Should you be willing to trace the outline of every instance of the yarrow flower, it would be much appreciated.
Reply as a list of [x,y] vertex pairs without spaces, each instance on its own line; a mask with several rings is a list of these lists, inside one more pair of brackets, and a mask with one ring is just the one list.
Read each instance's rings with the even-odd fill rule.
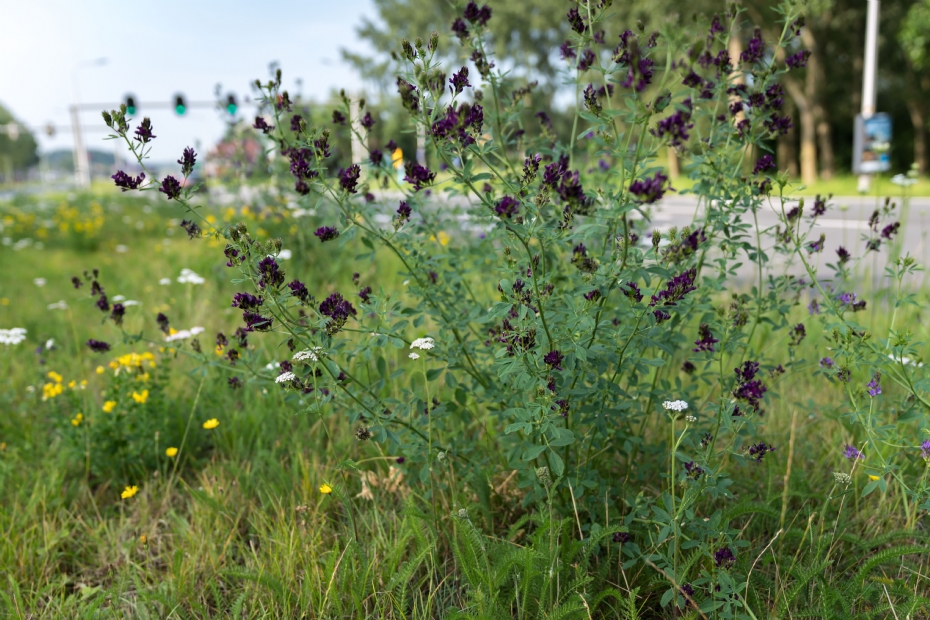
[[663,407],[668,411],[674,411],[679,413],[683,411],[688,409],[689,406],[687,402],[682,400],[676,400],[674,401],[663,401]]
[[275,382],[280,384],[294,381],[297,378],[294,372],[289,371],[280,373],[275,380]]
[[410,348],[413,349],[429,350],[435,347],[435,342],[432,338],[428,337],[420,338],[415,340],[411,343]]
[[181,330],[166,336],[164,341],[169,342],[188,339],[205,331],[203,327],[197,326],[191,328],[188,330]]
[[295,361],[308,361],[317,362],[322,352],[322,347],[313,347],[312,349],[308,349],[295,353],[292,359]]
[[20,344],[22,342],[26,339],[27,330],[23,328],[0,329],[0,344],[7,346]]
[[411,352],[408,356],[410,359],[415,360],[419,359],[420,355],[414,352]]
[[201,285],[205,283],[205,279],[197,274],[193,271],[187,268],[181,270],[180,276],[176,279],[178,283],[184,283],[188,284]]

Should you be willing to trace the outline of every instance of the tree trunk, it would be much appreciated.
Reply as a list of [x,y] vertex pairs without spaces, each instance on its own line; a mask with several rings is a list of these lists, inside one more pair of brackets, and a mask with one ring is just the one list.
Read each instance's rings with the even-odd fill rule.
[[670,179],[675,180],[680,176],[680,171],[678,154],[674,147],[669,146],[667,149],[668,155],[668,167]]
[[908,86],[905,91],[905,101],[913,127],[914,153],[914,162],[917,166],[920,175],[926,174],[928,169],[926,99],[927,94],[930,90],[930,78],[918,78],[909,66],[907,78]]
[[797,109],[800,128],[800,174],[803,184],[813,184],[817,179],[816,121],[810,97],[808,93],[812,85],[812,78],[809,71],[804,90],[800,85],[797,80],[786,74],[783,80],[784,86],[791,97]]
[[[834,176],[835,168],[835,156],[832,141],[832,132],[828,112],[823,100],[823,92],[827,79],[822,58],[814,35],[810,27],[804,27],[801,33],[802,42],[812,52],[808,62],[805,87],[812,104],[812,109],[816,125],[817,147],[820,157],[820,178],[829,179]],[[829,28],[830,13],[821,16],[820,20]]]

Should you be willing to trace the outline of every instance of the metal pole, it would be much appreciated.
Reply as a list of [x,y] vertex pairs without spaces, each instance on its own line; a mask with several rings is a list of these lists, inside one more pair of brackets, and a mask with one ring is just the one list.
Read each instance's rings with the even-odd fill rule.
[[359,136],[364,129],[361,125],[359,100],[360,98],[360,93],[354,93],[350,98],[350,119],[352,131],[351,132],[351,155],[353,163],[359,163],[363,161],[364,157],[362,144]]
[[[866,38],[864,62],[861,112],[863,119],[867,119],[876,113],[876,79],[878,55],[878,33],[880,0],[868,0],[867,15]],[[863,192],[869,191],[870,179],[869,174],[860,174],[858,180],[858,191]]]
[[90,173],[88,153],[84,144],[79,112],[80,108],[78,82],[78,74],[81,68],[106,64],[108,58],[99,58],[94,60],[81,62],[74,65],[71,76],[72,99],[73,103],[70,108],[74,138],[74,148],[73,155],[75,171],[75,183],[80,188],[86,188],[90,186]]

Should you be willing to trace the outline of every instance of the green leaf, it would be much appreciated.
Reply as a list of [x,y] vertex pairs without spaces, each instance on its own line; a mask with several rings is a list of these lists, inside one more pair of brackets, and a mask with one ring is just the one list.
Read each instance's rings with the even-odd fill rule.
[[426,372],[426,376],[428,381],[434,381],[443,373],[445,369],[442,368],[438,369],[431,369]]
[[553,473],[557,476],[562,476],[564,473],[564,464],[563,460],[556,451],[549,450],[548,458],[550,466]]
[[526,449],[523,454],[522,461],[530,461],[536,458],[546,449],[546,445],[541,445],[537,446],[531,446]]

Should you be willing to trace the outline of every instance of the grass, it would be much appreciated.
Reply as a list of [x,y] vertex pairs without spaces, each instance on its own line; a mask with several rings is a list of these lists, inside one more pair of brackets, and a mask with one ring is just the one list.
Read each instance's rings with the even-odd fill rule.
[[[231,333],[238,317],[225,307],[235,288],[216,242],[165,236],[167,211],[146,212],[144,202],[126,202],[107,212],[100,237],[88,245],[50,229],[44,250],[0,248],[6,274],[0,285],[0,327],[26,326],[29,342],[9,350],[0,363],[0,506],[0,613],[23,618],[100,617],[169,618],[437,618],[477,604],[473,594],[490,571],[470,571],[466,551],[473,527],[488,535],[481,552],[499,560],[515,553],[522,559],[527,581],[543,583],[546,565],[571,545],[550,549],[532,533],[551,532],[562,541],[576,540],[582,517],[569,508],[554,516],[565,524],[532,528],[525,518],[549,518],[519,505],[523,493],[505,467],[481,483],[461,481],[458,491],[428,499],[412,473],[374,442],[360,442],[342,415],[319,417],[298,413],[292,399],[265,382],[249,382],[237,392],[226,387],[224,371],[214,368],[204,380],[191,360],[142,342],[117,348],[155,351],[172,372],[163,407],[179,425],[191,419],[191,446],[174,461],[160,455],[164,444],[152,434],[151,449],[161,460],[158,469],[142,472],[132,467],[108,477],[90,475],[72,439],[85,428],[67,423],[73,412],[61,400],[41,401],[37,390],[50,370],[89,383],[77,401],[89,412],[97,411],[110,374],[97,375],[94,367],[114,356],[92,356],[81,343],[102,333],[99,311],[68,280],[85,268],[100,267],[107,290],[143,302],[127,314],[127,331],[153,331],[155,310],[164,311],[178,327],[205,326],[204,347],[210,349],[213,331]],[[825,379],[806,369],[775,379],[764,419],[766,437],[779,450],[757,467],[744,467],[731,490],[746,512],[731,521],[750,545],[739,553],[753,559],[753,606],[777,618],[824,600],[820,588],[842,593],[851,582],[859,595],[870,587],[858,611],[904,618],[907,591],[927,598],[930,556],[910,544],[927,543],[926,512],[915,513],[895,485],[862,498],[865,474],[854,471],[849,493],[838,491],[831,472],[849,470],[839,448],[853,437],[836,389],[825,389]],[[643,564],[623,569],[619,546],[609,545],[597,564],[604,584],[623,593],[610,617],[635,617],[628,612],[651,600],[641,617],[672,617],[679,612],[654,605],[664,588]],[[257,217],[254,224],[270,231],[300,229],[294,236],[294,257],[287,265],[317,289],[347,285],[351,271],[302,240],[304,224]],[[403,288],[394,262],[372,261],[362,279],[379,281],[390,291]],[[922,290],[918,308],[901,311],[919,341],[928,342],[928,326],[921,320],[929,296]],[[203,286],[157,283],[187,267],[206,277]],[[253,340],[255,360],[285,359],[267,338]],[[806,357],[821,358],[819,331],[809,322]],[[141,490],[133,497],[121,500],[122,476]],[[637,479],[635,462],[619,466],[650,492],[653,481]],[[647,437],[663,433],[661,419],[646,425]],[[879,334],[889,317],[873,313],[873,330]],[[875,572],[859,572],[865,558],[877,558]],[[755,335],[760,346],[773,346],[767,329]],[[56,348],[36,354],[35,347],[52,338]],[[213,432],[200,427],[210,417],[221,421]],[[129,251],[114,254],[112,247],[125,240]],[[69,310],[46,309],[63,298]],[[624,515],[607,515],[607,525],[620,523]],[[318,491],[325,482],[337,489],[330,495]],[[917,603],[911,617],[928,617]],[[393,368],[400,352],[387,354]],[[565,556],[566,567],[581,562]],[[358,466],[339,466],[351,458]]]

